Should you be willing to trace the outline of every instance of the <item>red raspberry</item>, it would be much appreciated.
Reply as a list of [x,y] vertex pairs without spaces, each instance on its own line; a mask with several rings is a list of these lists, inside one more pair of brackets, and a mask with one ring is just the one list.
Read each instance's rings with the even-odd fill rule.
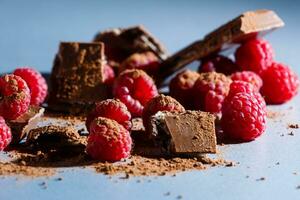
[[113,84],[115,78],[115,74],[113,68],[109,65],[107,63],[104,67],[104,83],[111,85]]
[[131,69],[133,70],[126,70],[120,74],[115,83],[113,92],[116,98],[120,99],[127,107],[133,116],[141,116],[145,105],[149,100],[158,95],[158,92],[155,84],[152,78],[146,74],[143,70]]
[[209,72],[211,73],[202,73],[196,82],[193,89],[194,98],[195,102],[194,104],[196,108],[197,109],[204,110],[210,112],[217,113],[221,111],[220,108],[224,99],[227,95],[229,91],[229,87],[231,82],[231,79],[227,77],[223,74],[214,72]]
[[257,92],[258,91],[259,91],[263,84],[262,80],[255,72],[249,71],[243,71],[241,72],[237,72],[231,75],[231,78],[234,82],[235,80],[240,81],[244,81],[249,83],[253,85]]
[[0,118],[0,151],[2,151],[8,146],[11,141],[12,137],[11,130],[7,125],[5,122],[4,118],[1,115]]
[[30,90],[31,95],[31,99],[30,104],[33,105],[39,105],[43,103],[47,95],[48,87],[45,79],[39,72],[32,68],[26,67],[22,68],[20,68],[16,69],[13,73],[14,74],[21,77],[24,81],[25,80]]
[[204,110],[211,113],[218,114],[221,112],[222,105],[224,100],[226,96],[226,94],[219,93],[218,91],[210,90],[209,91],[205,97],[205,106]]
[[226,136],[232,139],[239,141],[249,141],[253,140],[259,136],[265,131],[266,123],[266,105],[264,100],[258,92],[251,93],[247,93],[241,92],[234,95],[226,97],[222,107],[222,112],[221,125],[224,132]]
[[211,72],[216,71],[214,72],[222,73],[226,75],[229,75],[239,70],[239,67],[230,59],[224,56],[220,55],[216,55],[212,56],[205,58],[201,61],[201,65],[199,67],[198,72],[202,73],[207,72]]
[[103,117],[115,120],[116,121],[120,124],[124,126],[127,130],[131,130],[131,115],[126,106],[126,105],[119,100],[112,99],[108,99],[103,101],[95,103],[95,107],[87,117],[86,123],[86,127],[89,129],[91,123],[95,118],[99,117]]
[[159,95],[150,100],[146,105],[143,112],[143,122],[146,129],[147,130],[148,125],[149,127],[149,120],[151,116],[156,114],[159,111],[166,111],[181,112],[185,111],[185,108],[177,101],[173,98],[169,96],[166,96],[162,94],[160,95]]
[[152,75],[158,74],[157,73],[159,66],[159,60],[157,56],[152,52],[150,51],[146,51],[148,52],[141,53],[137,53],[133,54],[121,63],[120,70],[123,71],[127,69],[139,69],[144,70],[147,74]]
[[230,85],[230,90],[228,96],[234,96],[235,94],[243,92],[244,93],[249,93],[258,92],[256,88],[255,88],[252,83],[251,85],[249,82],[242,81],[240,81],[236,80],[238,81],[233,81]]
[[192,109],[193,107],[194,96],[193,93],[193,87],[196,81],[199,77],[200,76],[197,72],[189,70],[184,70],[171,80],[169,87],[170,89],[170,95],[173,97],[183,105],[184,105],[184,107]]
[[299,80],[296,74],[287,66],[283,64],[274,62],[274,63],[263,72],[262,76],[263,82],[263,86],[261,90],[262,94],[265,98],[266,102],[272,104],[280,104],[285,102],[289,100],[297,94],[299,86]]
[[115,121],[107,118],[98,117],[91,122],[90,129],[90,133],[88,138],[88,142],[86,150],[89,155],[95,160],[110,161],[118,161],[124,158],[127,158],[130,154],[131,149],[132,145],[132,140],[128,131],[123,126],[119,124]]
[[266,68],[272,64],[274,55],[273,50],[270,44],[266,41],[262,39],[252,39],[243,44],[239,47],[235,53],[236,64],[237,63],[242,69],[242,70],[253,71],[260,75]]
[[17,118],[23,114],[27,111],[30,103],[30,91],[26,83],[21,77],[14,75],[10,74],[12,75],[5,75],[0,78],[0,115],[4,117],[5,119],[12,120]]

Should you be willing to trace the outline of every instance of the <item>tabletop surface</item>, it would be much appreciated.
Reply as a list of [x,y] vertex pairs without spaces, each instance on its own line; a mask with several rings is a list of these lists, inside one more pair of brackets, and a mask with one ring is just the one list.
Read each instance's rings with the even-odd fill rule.
[[[299,60],[300,44],[298,39],[300,34],[299,22],[300,16],[298,2],[292,1],[271,2],[265,1],[235,1],[231,0],[220,2],[213,0],[205,2],[199,1],[139,1],[121,1],[117,2],[107,1],[19,1],[0,0],[0,73],[12,71],[15,67],[27,65],[32,66],[43,72],[51,71],[52,63],[60,41],[90,41],[98,31],[111,27],[124,27],[137,24],[143,24],[164,43],[171,53],[200,38],[223,23],[235,17],[244,11],[264,8],[275,10],[285,22],[285,27],[270,34],[266,37],[272,44],[276,54],[276,60],[288,64],[300,75]],[[218,147],[225,159],[234,161],[238,163],[235,167],[214,167],[207,170],[178,173],[176,177],[167,176],[157,177],[134,177],[127,180],[119,179],[118,175],[111,179],[101,174],[96,174],[92,169],[66,168],[64,172],[49,178],[37,178],[33,179],[17,177],[0,178],[0,199],[44,199],[158,199],[294,199],[298,199],[300,194],[300,129],[287,129],[289,123],[300,123],[300,94],[291,101],[281,106],[269,106],[267,110],[278,111],[279,117],[268,119],[266,133],[255,141],[249,143],[235,144]],[[55,181],[56,176],[63,177],[63,181]],[[46,182],[47,188],[40,187],[42,182]]]

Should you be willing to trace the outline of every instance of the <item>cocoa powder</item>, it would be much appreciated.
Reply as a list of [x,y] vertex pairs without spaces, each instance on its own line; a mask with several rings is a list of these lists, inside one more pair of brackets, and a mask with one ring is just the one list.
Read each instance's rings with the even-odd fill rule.
[[[160,176],[169,174],[170,175],[185,171],[194,170],[204,170],[210,167],[217,166],[234,166],[234,163],[227,161],[222,158],[218,158],[212,159],[203,155],[195,157],[155,157],[143,156],[134,152],[132,156],[126,160],[114,163],[94,161],[89,158],[82,147],[78,148],[75,146],[63,148],[61,143],[58,149],[56,145],[44,146],[43,148],[35,142],[25,142],[24,143],[8,148],[8,161],[2,161],[5,159],[0,159],[0,176],[21,175],[29,177],[50,176],[55,174],[58,168],[70,167],[93,168],[98,173],[102,173],[108,175],[113,175],[118,174],[126,177],[133,176]],[[46,114],[41,120],[49,130],[50,125],[52,129],[57,127],[61,134],[65,126],[67,130],[78,130],[78,123],[84,123],[84,117],[72,117]],[[79,141],[86,140],[86,135],[77,135],[73,139],[78,139]],[[39,126],[36,130],[46,130]],[[55,119],[52,123],[48,122]],[[66,120],[71,123],[65,123]],[[217,157],[221,157],[217,153]],[[51,134],[48,135],[50,138]]]

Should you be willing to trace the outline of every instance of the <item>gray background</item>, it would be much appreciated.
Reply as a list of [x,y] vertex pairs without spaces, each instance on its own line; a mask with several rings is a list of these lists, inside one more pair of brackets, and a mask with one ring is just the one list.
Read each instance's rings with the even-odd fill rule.
[[[0,0],[0,73],[11,71],[18,66],[30,65],[44,72],[49,72],[60,41],[90,41],[98,31],[110,27],[134,25],[142,23],[166,45],[170,52],[174,52],[191,42],[202,37],[207,33],[223,23],[245,11],[263,8],[273,9],[281,16],[286,23],[286,27],[273,33],[266,38],[271,41],[276,53],[276,60],[288,64],[299,73],[299,37],[300,33],[299,24],[300,16],[299,11],[300,5],[294,1],[222,1],[218,2],[213,0],[207,1],[96,1],[6,1]],[[180,195],[185,199],[299,199],[300,190],[295,188],[300,184],[300,130],[287,130],[287,123],[300,123],[299,96],[283,106],[270,106],[268,110],[279,110],[284,116],[274,119],[269,119],[267,131],[262,137],[250,143],[229,145],[220,148],[223,157],[240,163],[236,167],[230,168],[218,167],[203,171],[181,173],[174,177],[167,176],[155,178],[151,177],[139,177],[126,180],[121,180],[116,177],[110,179],[100,174],[96,174],[91,170],[74,169],[66,169],[55,177],[63,177],[63,181],[57,182],[54,177],[33,179],[9,177],[0,180],[0,199],[119,199],[175,199]],[[47,184],[47,189],[43,189],[40,185],[45,180]],[[287,135],[290,131],[294,131],[294,136]],[[265,177],[265,181],[258,181],[261,177]],[[164,196],[166,192],[170,192],[170,196]],[[136,182],[141,179],[141,183]]]

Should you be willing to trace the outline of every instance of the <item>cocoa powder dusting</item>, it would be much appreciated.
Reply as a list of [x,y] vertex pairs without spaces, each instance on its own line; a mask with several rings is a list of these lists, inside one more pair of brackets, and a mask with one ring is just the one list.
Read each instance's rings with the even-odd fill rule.
[[[78,167],[83,168],[87,167],[92,168],[98,173],[102,173],[106,175],[125,175],[126,179],[132,176],[153,176],[174,175],[175,173],[190,170],[203,170],[215,166],[222,166],[226,167],[235,165],[232,162],[219,158],[212,159],[203,155],[195,157],[147,157],[136,153],[126,160],[114,163],[95,161],[89,158],[82,146],[83,143],[74,143],[74,139],[78,139],[78,141],[86,140],[87,136],[78,134],[76,137],[65,137],[70,142],[65,144],[60,141],[59,145],[41,145],[41,141],[35,142],[31,140],[36,137],[30,137],[30,140],[24,142],[18,145],[13,146],[8,149],[7,154],[8,159],[3,159],[0,156],[0,176],[21,175],[29,177],[50,176],[54,175],[57,169],[68,167]],[[82,131],[75,126],[79,123],[84,123],[84,117],[72,117],[47,114],[41,119],[41,124],[45,123],[45,129],[53,131],[56,128],[62,134],[63,126],[66,126],[66,130],[78,129],[78,131]],[[49,140],[56,141],[57,137],[57,134],[46,134]],[[35,131],[43,130],[45,132],[44,128],[38,127]],[[64,123],[65,120],[69,121],[71,123]],[[48,129],[50,125],[52,129]],[[51,138],[52,135],[56,138]],[[53,118],[56,120],[52,122]]]

